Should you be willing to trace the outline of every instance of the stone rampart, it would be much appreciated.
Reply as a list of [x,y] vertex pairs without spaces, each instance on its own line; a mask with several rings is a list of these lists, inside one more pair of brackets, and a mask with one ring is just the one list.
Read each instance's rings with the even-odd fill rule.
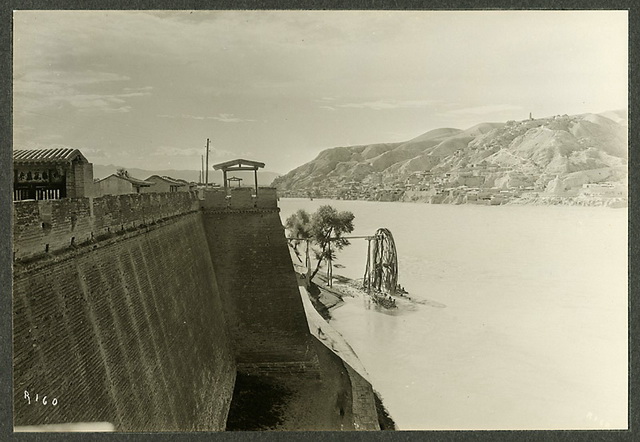
[[176,193],[135,194],[92,198],[73,198],[53,200],[27,201],[14,202],[14,259],[19,260],[29,259],[62,251],[121,232],[136,229],[141,226],[150,225],[165,219],[199,210],[199,201],[195,193],[180,192]]
[[[199,203],[188,194],[168,195],[159,194],[101,198],[93,200],[60,200],[48,205],[49,212],[43,212],[40,203],[16,203],[16,249],[21,257],[32,258],[14,261],[13,310],[14,354],[14,425],[55,424],[70,422],[111,422],[118,431],[161,431],[224,430],[235,381],[236,369],[200,212],[191,212]],[[87,239],[91,233],[109,227],[116,230],[124,225],[125,231],[83,244],[68,247],[69,234]],[[50,245],[50,253],[34,257],[45,241]],[[42,222],[50,223],[50,232],[36,232]],[[154,221],[155,225],[141,227],[138,223]],[[75,216],[75,227],[71,227],[71,216]]]

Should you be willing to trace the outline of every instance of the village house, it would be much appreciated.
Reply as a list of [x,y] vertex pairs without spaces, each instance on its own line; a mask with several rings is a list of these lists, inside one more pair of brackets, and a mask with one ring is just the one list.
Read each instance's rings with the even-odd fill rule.
[[132,177],[125,173],[126,174],[112,174],[105,178],[96,181],[95,186],[96,193],[98,196],[107,195],[118,195],[136,193],[143,193],[145,189],[150,187],[153,183]]
[[479,187],[483,185],[486,179],[482,176],[463,176],[465,177],[461,177],[457,180],[458,184],[470,187]]
[[151,186],[143,188],[144,193],[154,192],[155,193],[168,192],[189,191],[190,189],[189,183],[183,180],[176,179],[166,176],[153,175],[145,179],[145,181],[152,183]]
[[45,199],[76,198],[93,196],[93,166],[78,149],[68,148],[56,148],[52,149],[23,150],[19,149],[13,151],[13,186],[14,192],[13,197],[14,201],[30,199],[41,200]]
[[587,196],[610,197],[622,197],[628,195],[627,187],[621,183],[602,182],[600,183],[588,183],[584,184],[580,190],[580,194]]
[[422,174],[421,172],[413,172],[405,181],[405,185],[413,186],[414,185],[421,183],[422,179],[423,179]]

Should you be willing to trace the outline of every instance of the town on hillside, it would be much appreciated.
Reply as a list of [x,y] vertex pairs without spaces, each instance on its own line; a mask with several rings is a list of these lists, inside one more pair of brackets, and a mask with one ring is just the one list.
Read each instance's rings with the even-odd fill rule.
[[[420,171],[411,173],[405,180],[384,181],[382,173],[372,173],[360,182],[352,180],[347,182],[331,176],[312,189],[286,190],[281,192],[281,197],[304,198],[321,198],[350,200],[424,202],[435,204],[468,204],[497,205],[516,202],[519,198],[529,199],[546,195],[552,198],[580,197],[587,198],[597,197],[622,199],[627,197],[627,187],[625,182],[611,182],[585,183],[576,188],[566,189],[558,185],[559,179],[554,174],[529,175],[511,168],[481,162],[467,167],[445,172]],[[508,175],[508,185],[484,187],[485,183],[493,179],[495,174]]]
[[577,116],[560,115],[544,118],[480,124],[464,131],[453,129],[436,129],[407,142],[328,149],[320,153],[316,159],[276,179],[274,183],[282,197],[322,198],[352,200],[422,202],[437,204],[473,204],[490,205],[513,204],[551,204],[627,206],[626,122],[622,119],[615,121],[603,115],[586,114]]

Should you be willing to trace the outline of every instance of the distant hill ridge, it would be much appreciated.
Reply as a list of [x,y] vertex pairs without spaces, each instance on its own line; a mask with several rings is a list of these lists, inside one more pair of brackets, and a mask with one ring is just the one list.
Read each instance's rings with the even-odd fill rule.
[[[433,188],[443,189],[461,186],[484,188],[534,188],[544,190],[553,179],[564,180],[565,190],[588,182],[619,181],[626,179],[628,141],[627,134],[627,110],[619,110],[597,114],[563,115],[518,121],[482,123],[467,129],[444,128],[432,130],[405,142],[336,147],[324,150],[313,160],[274,180],[273,184],[283,195],[300,196],[312,195],[330,197],[353,196],[354,192],[366,199],[375,199],[374,192],[405,189],[410,181],[423,185],[422,190]],[[484,173],[482,181],[457,179],[478,165],[492,169],[493,173]],[[412,179],[421,174],[429,179],[418,180]]]

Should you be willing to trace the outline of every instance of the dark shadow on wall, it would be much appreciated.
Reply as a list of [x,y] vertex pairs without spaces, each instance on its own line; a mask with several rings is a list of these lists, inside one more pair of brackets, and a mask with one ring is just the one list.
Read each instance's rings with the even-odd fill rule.
[[238,372],[232,401],[227,421],[226,430],[231,431],[279,430],[292,431],[320,431],[351,430],[355,429],[352,403],[351,384],[348,373],[341,359],[314,338],[313,344],[318,355],[320,368],[320,376],[297,372],[262,373],[258,374]]
[[291,391],[270,379],[264,376],[249,375],[238,373],[236,379],[235,387],[226,425],[226,431],[253,431],[274,429],[283,423],[286,404],[291,395]]

